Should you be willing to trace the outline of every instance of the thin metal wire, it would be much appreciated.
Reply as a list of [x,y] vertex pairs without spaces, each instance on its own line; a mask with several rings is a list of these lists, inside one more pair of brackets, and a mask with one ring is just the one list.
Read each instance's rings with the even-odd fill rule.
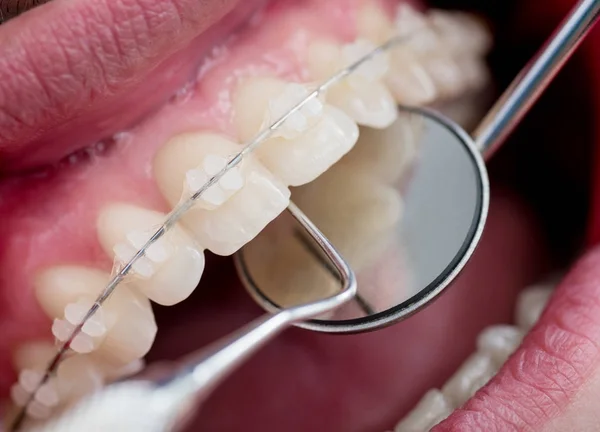
[[29,405],[33,400],[38,389],[46,383],[56,371],[61,362],[69,351],[72,342],[80,333],[86,322],[91,319],[116,288],[130,272],[134,264],[140,259],[144,257],[148,248],[166,234],[196,202],[206,190],[216,183],[230,170],[238,166],[247,155],[268,138],[286,122],[288,118],[297,112],[312,100],[318,97],[332,86],[352,73],[362,65],[376,56],[385,52],[392,47],[408,41],[418,33],[430,26],[426,25],[407,35],[402,35],[393,37],[350,65],[342,69],[321,84],[302,100],[295,105],[286,113],[268,127],[264,129],[244,145],[243,149],[230,160],[223,169],[214,175],[199,189],[173,209],[165,221],[151,237],[121,269],[117,272],[97,298],[80,323],[73,330],[68,339],[61,344],[56,355],[52,359],[46,369],[42,378],[25,404],[18,413],[15,420],[11,426],[10,431],[18,431],[26,418],[26,411]]

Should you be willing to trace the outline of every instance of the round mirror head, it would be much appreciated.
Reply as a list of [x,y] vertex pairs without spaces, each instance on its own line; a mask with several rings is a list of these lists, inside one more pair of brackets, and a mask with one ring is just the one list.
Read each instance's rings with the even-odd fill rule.
[[[358,293],[354,300],[332,313],[299,325],[314,330],[329,332],[360,332],[391,324],[410,315],[439,295],[457,275],[470,257],[481,235],[488,209],[489,187],[484,163],[472,140],[462,129],[440,115],[428,110],[400,108],[398,120],[386,130],[362,129],[359,141],[352,151],[315,181],[292,190],[292,200],[309,217],[347,261],[356,274]],[[251,294],[265,309],[272,311],[328,297],[341,289],[340,280],[327,258],[289,212],[285,212],[236,255],[236,265],[243,282]]]

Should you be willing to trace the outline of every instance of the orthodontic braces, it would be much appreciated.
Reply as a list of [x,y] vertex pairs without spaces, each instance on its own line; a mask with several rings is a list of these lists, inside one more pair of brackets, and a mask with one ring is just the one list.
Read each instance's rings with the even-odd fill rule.
[[216,183],[230,170],[238,166],[246,156],[267,139],[285,123],[287,119],[300,110],[312,100],[320,96],[331,87],[357,70],[360,66],[397,45],[406,42],[422,31],[431,28],[430,24],[413,30],[410,34],[396,35],[353,63],[340,70],[317,87],[276,121],[256,135],[244,145],[243,149],[230,159],[223,169],[214,175],[199,189],[175,207],[169,214],[164,222],[126,264],[117,272],[99,295],[80,323],[76,325],[67,339],[63,342],[43,373],[42,378],[32,392],[26,403],[19,409],[14,421],[8,431],[16,431],[20,429],[27,416],[27,409],[34,399],[37,391],[48,382],[70,350],[71,343],[81,332],[83,327],[96,313],[117,287],[130,272],[134,264],[144,256],[149,247],[162,237],[190,210],[205,191]]

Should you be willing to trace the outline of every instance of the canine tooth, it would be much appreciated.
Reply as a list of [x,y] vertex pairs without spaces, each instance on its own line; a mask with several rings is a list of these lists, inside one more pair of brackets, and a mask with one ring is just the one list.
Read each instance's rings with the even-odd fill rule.
[[535,325],[542,313],[552,293],[552,288],[547,286],[533,286],[522,291],[517,299],[516,314],[516,322],[519,327],[525,331],[528,331]]
[[[352,148],[358,137],[358,126],[346,113],[328,104],[324,104],[321,114],[310,117],[309,126],[293,138],[285,138],[292,136],[286,132],[286,137],[279,134],[263,142],[255,151],[262,163],[278,178],[287,185],[296,186],[310,182],[328,169]],[[286,87],[293,84],[273,78],[253,78],[238,86],[235,99],[235,116],[234,121],[241,139],[245,141],[255,135],[261,128],[270,124],[270,103],[286,91]]]
[[447,398],[438,390],[432,389],[426,393],[416,406],[395,428],[395,432],[423,432],[428,431],[434,426],[443,420],[451,414],[452,409]]
[[[264,227],[288,206],[290,191],[251,155],[248,155],[239,166],[239,175],[243,178],[244,185],[222,205],[215,209],[211,210],[198,206],[191,209],[183,218],[182,222],[200,243],[213,252],[220,255],[230,255],[256,236]],[[158,152],[154,162],[154,171],[158,186],[167,200],[173,205],[177,205],[184,190],[182,181],[189,170],[197,166],[208,155],[233,155],[241,150],[241,146],[221,136],[208,133],[195,133],[176,136]],[[239,180],[233,179],[232,183],[239,184]]]
[[[148,254],[138,261],[144,268],[153,269],[144,274],[149,277],[141,280],[135,280],[134,285],[136,289],[155,302],[164,305],[172,305],[186,299],[198,284],[204,269],[204,257],[203,252],[183,228],[175,226],[148,249]],[[141,248],[155,231],[153,227],[157,227],[165,221],[166,215],[157,212],[126,204],[112,204],[102,210],[97,223],[100,242],[106,252],[111,253],[114,249],[116,254],[120,254],[120,247],[127,247],[131,257]],[[134,270],[139,271],[139,267],[134,266]]]
[[490,356],[486,354],[479,353],[475,353],[465,361],[457,371],[443,387],[442,391],[448,398],[454,407],[458,407],[471,397],[484,385],[493,377],[497,370]]
[[490,356],[497,367],[501,366],[515,350],[521,342],[524,335],[523,331],[515,326],[507,325],[496,325],[487,328],[480,333],[477,339],[477,346],[479,351]]
[[[103,306],[105,313],[107,330],[93,354],[109,363],[122,366],[144,356],[150,348],[156,333],[156,325],[151,307],[148,299],[132,290],[129,286],[119,286],[105,302]],[[94,297],[102,291],[110,279],[110,275],[101,271],[89,268],[73,266],[49,268],[40,273],[36,279],[36,292],[39,303],[48,316],[52,317],[61,316],[66,305],[77,302],[81,298]],[[89,342],[90,337],[84,333],[79,333],[78,337],[88,336],[88,341],[81,340],[82,346],[76,346],[85,350],[85,343]],[[73,349],[77,347],[70,345]]]

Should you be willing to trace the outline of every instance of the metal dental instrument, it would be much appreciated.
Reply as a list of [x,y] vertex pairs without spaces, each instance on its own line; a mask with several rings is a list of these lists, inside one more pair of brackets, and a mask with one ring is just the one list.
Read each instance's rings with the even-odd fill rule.
[[[406,145],[397,137],[405,125],[420,123],[420,136],[410,145],[418,150],[418,154],[408,173],[409,178],[392,185],[404,201],[404,219],[388,229],[386,248],[374,260],[384,269],[366,265],[354,267],[358,283],[358,292],[355,303],[346,306],[331,318],[301,322],[298,326],[322,332],[350,333],[374,330],[402,320],[429,304],[452,282],[471,256],[480,238],[487,213],[489,194],[486,170],[480,157],[489,158],[517,125],[579,45],[599,18],[600,0],[580,0],[535,57],[523,70],[495,104],[474,132],[473,139],[452,121],[428,109],[399,107],[400,119],[390,128],[400,132],[377,131],[379,138],[364,144],[359,141],[353,151],[359,151],[362,144],[370,149],[362,151],[364,155],[391,140],[397,146]],[[289,285],[303,278],[325,280],[319,257],[313,257],[310,269],[306,262],[311,253],[306,250],[302,269],[293,262],[278,262],[266,263],[275,270],[268,274],[261,270],[263,263],[256,259],[258,249],[268,247],[274,228],[273,224],[235,255],[238,272],[249,293],[265,309],[274,312],[290,305],[289,291],[297,292],[302,289],[295,285],[287,287],[280,277],[276,287],[272,284],[277,268],[284,274],[289,274]],[[323,212],[311,209],[311,199],[294,198],[347,259],[353,251],[342,247],[345,241],[337,226],[331,226]],[[342,198],[336,208],[335,198],[329,193],[331,211],[339,214],[345,198],[355,192],[349,187],[336,193]],[[367,250],[381,247],[382,240],[369,238],[360,245]],[[287,247],[301,249],[301,241],[294,241],[292,232]],[[291,222],[286,215],[282,215],[278,229]],[[393,274],[386,283],[381,282],[381,273]],[[351,236],[356,239],[361,228],[357,223]],[[356,202],[345,213],[353,211],[361,204]],[[384,261],[390,256],[395,256],[394,264]],[[402,267],[402,275],[395,271],[394,267]],[[370,205],[369,197],[364,199],[364,205]],[[307,296],[315,294],[306,287]],[[397,155],[399,167],[404,162]]]
[[[11,426],[10,431],[18,431],[27,417],[26,412],[29,405],[34,399],[35,394],[56,372],[61,362],[70,351],[70,346],[75,337],[79,334],[87,321],[94,316],[103,304],[118,286],[132,271],[134,264],[144,256],[149,247],[166,234],[197,201],[205,191],[217,182],[231,169],[239,165],[243,159],[284,124],[288,118],[298,111],[313,99],[318,97],[324,92],[374,57],[392,47],[411,39],[418,30],[408,35],[400,35],[389,40],[353,63],[342,69],[320,85],[302,100],[297,103],[285,114],[246,143],[241,151],[230,159],[224,168],[209,179],[202,187],[195,191],[172,210],[165,221],[151,236],[129,261],[118,266],[116,273],[96,299],[93,305],[86,314],[83,319],[74,329],[66,340],[59,347],[56,355],[52,358],[43,375],[24,407],[19,410]],[[306,230],[306,226],[302,223],[299,210],[291,203],[290,211]],[[327,242],[323,236],[323,241]]]
[[102,431],[153,432],[177,430],[185,426],[199,406],[210,394],[215,387],[261,347],[291,325],[334,310],[353,298],[356,292],[356,282],[352,270],[332,245],[305,215],[292,202],[287,210],[297,221],[337,273],[342,288],[333,296],[271,314],[264,315],[232,334],[189,356],[175,369],[167,374],[152,374],[152,366],[147,378],[140,377],[111,385],[84,400],[61,416],[39,427],[27,430],[50,432],[89,431]]

